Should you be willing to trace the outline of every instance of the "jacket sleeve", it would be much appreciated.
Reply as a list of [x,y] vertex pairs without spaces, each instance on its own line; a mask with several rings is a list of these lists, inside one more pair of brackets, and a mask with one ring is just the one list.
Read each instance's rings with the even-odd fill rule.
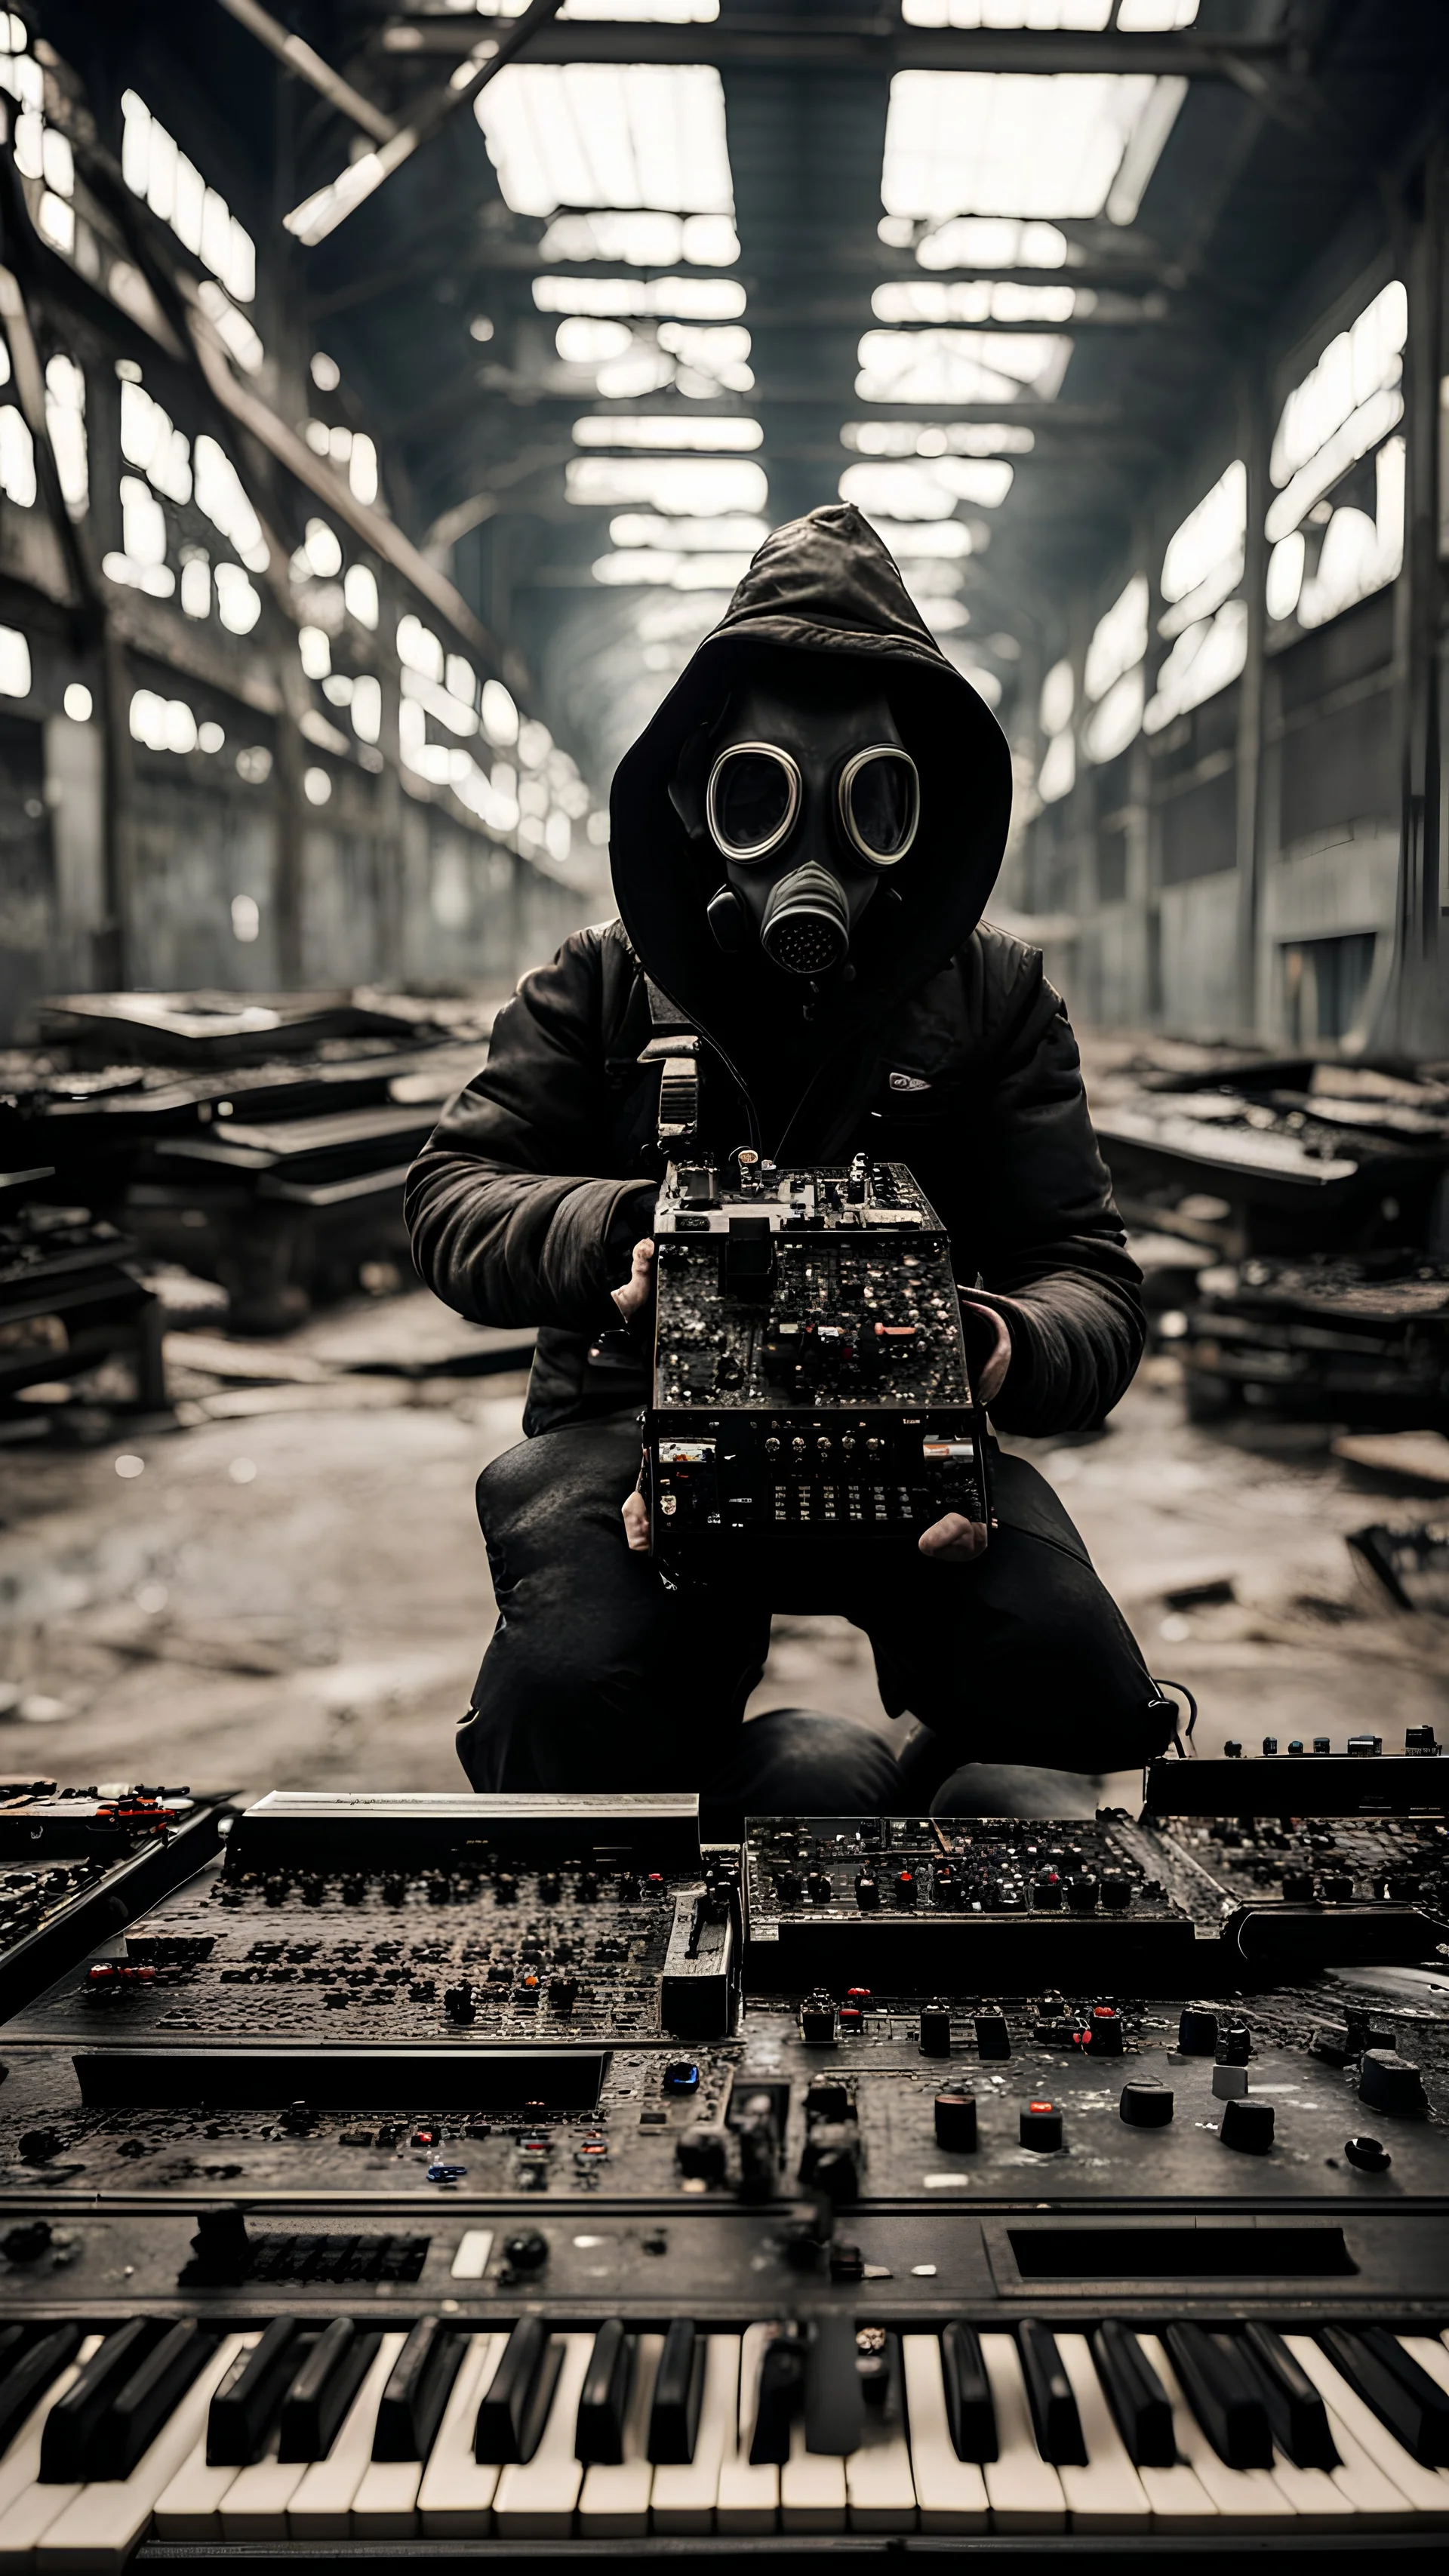
[[1014,1356],[992,1415],[1002,1429],[1029,1435],[1088,1429],[1110,1411],[1134,1376],[1145,1340],[1140,1273],[1130,1256],[1089,1116],[1075,1040],[1062,1001],[1045,978],[1039,953],[1027,950],[1002,1004],[993,1076],[983,1107],[986,1199],[979,1236],[982,1290],[966,1292],[1004,1315],[1011,1333]]
[[537,1325],[592,1330],[606,1319],[608,1292],[628,1276],[630,1246],[647,1226],[654,1188],[610,1172],[603,1025],[604,940],[597,930],[570,937],[549,966],[528,974],[495,1022],[487,1065],[450,1104],[407,1177],[405,1208],[415,1266],[436,1295],[469,1319],[495,1325]]

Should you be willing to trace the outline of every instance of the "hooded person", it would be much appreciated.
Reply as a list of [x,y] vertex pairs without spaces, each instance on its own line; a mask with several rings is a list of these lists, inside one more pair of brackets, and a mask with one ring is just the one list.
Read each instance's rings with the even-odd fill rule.
[[[574,934],[498,1014],[486,1066],[450,1105],[409,1175],[406,1207],[417,1269],[438,1296],[474,1321],[539,1327],[520,1444],[485,1469],[477,1495],[499,1616],[458,1741],[476,1788],[581,1792],[700,1788],[720,1812],[839,1813],[971,1805],[969,1764],[1003,1759],[1089,1774],[1136,1765],[1170,1740],[1173,1719],[1055,1493],[1023,1458],[996,1458],[996,1532],[939,1524],[912,1549],[825,1535],[772,1562],[767,1539],[714,1588],[669,1592],[651,1564],[638,1496],[640,1405],[646,1400],[650,1222],[666,1159],[657,1139],[661,1029],[697,1033],[701,1068],[699,1159],[723,1160],[743,1143],[791,1164],[896,1159],[908,1165],[949,1231],[972,1373],[1000,1429],[1039,1436],[1096,1425],[1130,1383],[1145,1337],[1139,1287],[1088,1116],[1075,1040],[1038,952],[982,921],[1010,822],[1011,758],[995,718],[924,627],[886,547],[853,506],[831,505],[777,530],[615,774],[610,857],[619,918]],[[903,1779],[882,1735],[837,1719],[741,1720],[765,1661],[772,1611],[840,1612],[869,1635],[886,1711],[915,1717]]]

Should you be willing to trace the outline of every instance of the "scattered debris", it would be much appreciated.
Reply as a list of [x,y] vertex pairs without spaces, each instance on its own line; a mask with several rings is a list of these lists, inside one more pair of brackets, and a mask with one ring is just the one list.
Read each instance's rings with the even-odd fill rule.
[[1404,1609],[1449,1617],[1449,1521],[1395,1529],[1377,1523],[1349,1535],[1348,1542],[1378,1576],[1394,1600]]

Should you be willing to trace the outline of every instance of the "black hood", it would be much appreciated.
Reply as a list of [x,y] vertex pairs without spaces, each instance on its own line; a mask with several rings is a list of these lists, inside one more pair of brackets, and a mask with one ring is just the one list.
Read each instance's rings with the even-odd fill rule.
[[741,961],[725,960],[708,930],[704,906],[723,879],[723,865],[709,841],[691,841],[667,793],[686,743],[720,715],[733,689],[770,674],[789,687],[779,656],[849,657],[885,696],[922,779],[922,821],[916,844],[899,871],[900,905],[871,905],[852,952],[857,978],[830,1014],[835,1035],[864,1024],[938,970],[976,927],[997,877],[1008,829],[1012,785],[1009,749],[993,714],[929,635],[887,547],[854,505],[832,504],[775,530],[758,551],[719,625],[707,636],[615,773],[611,797],[611,867],[620,918],[646,970],[675,1004],[707,1031],[732,1017],[740,1004]]

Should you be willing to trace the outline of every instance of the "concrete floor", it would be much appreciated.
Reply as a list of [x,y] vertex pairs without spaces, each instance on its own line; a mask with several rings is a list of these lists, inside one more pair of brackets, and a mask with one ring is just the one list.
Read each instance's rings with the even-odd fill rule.
[[[524,1376],[447,1374],[480,1337],[419,1291],[323,1317],[273,1347],[194,1334],[169,1340],[178,1421],[72,1423],[100,1446],[37,1440],[0,1450],[0,1759],[7,1776],[261,1789],[272,1786],[452,1788],[461,1784],[451,1741],[492,1617],[471,1491],[480,1465],[518,1437]],[[1197,1743],[1375,1729],[1395,1746],[1405,1723],[1449,1721],[1449,1664],[1443,1620],[1396,1611],[1344,1542],[1346,1533],[1370,1521],[1444,1517],[1444,1486],[1371,1472],[1333,1454],[1326,1434],[1261,1427],[1231,1436],[1186,1424],[1171,1360],[1151,1359],[1106,1433],[1084,1441],[1020,1443],[1061,1491],[1155,1669],[1189,1682],[1202,1706]],[[865,1641],[840,1619],[779,1619],[770,1663],[752,1709],[802,1702],[856,1716],[887,1731]],[[1138,1782],[1122,1776],[1100,1793],[1130,1799]]]

